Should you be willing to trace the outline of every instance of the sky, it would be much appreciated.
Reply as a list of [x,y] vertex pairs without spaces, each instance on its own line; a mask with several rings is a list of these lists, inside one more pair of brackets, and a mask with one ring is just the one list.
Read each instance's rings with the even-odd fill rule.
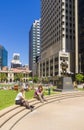
[[29,31],[34,20],[38,20],[40,17],[40,0],[0,0],[0,45],[4,46],[4,47],[8,52],[8,66],[10,66],[10,63],[13,57],[13,53],[20,53],[20,60],[22,63],[22,65],[29,64]]

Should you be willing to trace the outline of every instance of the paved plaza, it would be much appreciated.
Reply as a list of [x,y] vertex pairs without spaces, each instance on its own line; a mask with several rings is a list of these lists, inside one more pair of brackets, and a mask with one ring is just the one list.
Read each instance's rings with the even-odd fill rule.
[[59,101],[53,102],[49,104],[43,106],[35,110],[25,117],[19,122],[18,123],[13,129],[14,130],[84,130],[84,97],[75,97],[77,98],[72,98]]

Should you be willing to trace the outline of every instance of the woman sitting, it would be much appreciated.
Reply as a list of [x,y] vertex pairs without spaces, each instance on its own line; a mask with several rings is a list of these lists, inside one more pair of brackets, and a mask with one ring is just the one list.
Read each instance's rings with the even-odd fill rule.
[[24,95],[25,92],[23,88],[22,88],[18,94],[17,95],[15,99],[15,104],[19,105],[24,106],[29,109],[33,109],[31,108],[35,107],[31,105],[30,107],[29,103],[25,98],[25,93]]
[[39,85],[37,90],[36,90],[34,94],[34,98],[36,98],[42,102],[42,103],[47,100],[44,98],[44,94],[42,85]]

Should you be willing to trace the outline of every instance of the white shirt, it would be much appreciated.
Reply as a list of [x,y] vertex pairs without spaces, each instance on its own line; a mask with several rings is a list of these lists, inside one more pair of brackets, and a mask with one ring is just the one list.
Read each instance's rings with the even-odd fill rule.
[[19,99],[23,98],[23,96],[21,92],[19,92],[16,97],[15,100],[21,100]]

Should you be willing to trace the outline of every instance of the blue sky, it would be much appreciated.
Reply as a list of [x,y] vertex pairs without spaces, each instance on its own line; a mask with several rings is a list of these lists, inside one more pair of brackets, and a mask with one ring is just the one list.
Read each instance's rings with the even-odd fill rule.
[[34,21],[35,20],[40,18],[40,0],[0,0],[0,44],[3,45],[8,52],[8,66],[10,66],[10,63],[12,59],[13,53],[20,53],[20,59],[23,65],[25,64],[29,64],[29,31],[31,27],[31,26]]

